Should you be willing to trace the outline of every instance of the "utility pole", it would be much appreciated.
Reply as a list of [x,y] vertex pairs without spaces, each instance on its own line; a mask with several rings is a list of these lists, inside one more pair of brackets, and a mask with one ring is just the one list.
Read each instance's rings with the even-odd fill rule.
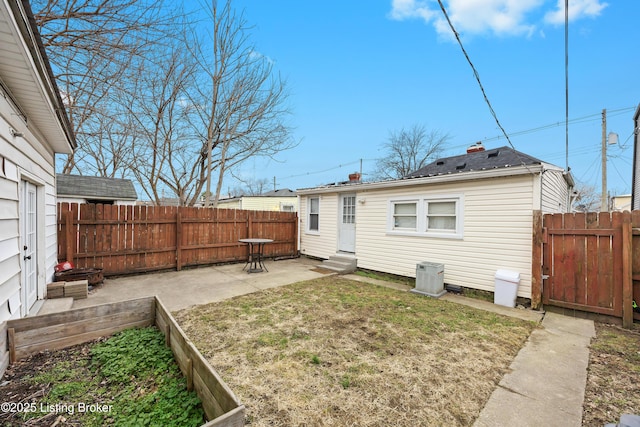
[[607,142],[606,133],[606,109],[602,109],[602,152],[601,157],[602,167],[602,186],[601,201],[601,205],[600,212],[608,212],[607,182],[607,169],[606,146]]

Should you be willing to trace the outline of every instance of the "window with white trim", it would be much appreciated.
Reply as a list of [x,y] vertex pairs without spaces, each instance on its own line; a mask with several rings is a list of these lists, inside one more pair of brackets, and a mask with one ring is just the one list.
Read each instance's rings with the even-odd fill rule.
[[392,202],[393,210],[393,230],[410,230],[417,231],[417,201],[408,201],[404,202]]
[[280,206],[280,211],[285,212],[293,212],[295,211],[295,207],[293,204],[289,204],[281,203]]
[[310,197],[308,200],[307,231],[315,232],[319,232],[319,197]]
[[451,200],[443,201],[428,201],[427,199],[425,208],[426,214],[426,231],[431,231],[436,230],[448,232],[455,232],[456,228],[456,202]]
[[389,200],[389,212],[387,232],[390,234],[415,235],[438,237],[462,238],[463,232],[463,195],[447,195],[445,196],[423,196],[416,198],[401,198]]

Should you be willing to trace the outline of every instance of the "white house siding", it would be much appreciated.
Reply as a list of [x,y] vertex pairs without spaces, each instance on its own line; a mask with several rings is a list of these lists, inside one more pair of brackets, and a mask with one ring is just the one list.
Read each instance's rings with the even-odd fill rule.
[[[20,317],[20,310],[9,313],[9,300],[16,295],[20,295],[21,245],[20,237],[21,181],[26,180],[35,184],[37,188],[38,221],[37,225],[38,265],[38,299],[45,298],[46,283],[52,279],[57,258],[56,228],[55,178],[54,157],[53,152],[40,143],[34,134],[24,124],[13,108],[4,98],[0,96],[0,162],[4,162],[4,172],[0,169],[0,322],[12,318]],[[19,130],[24,136],[11,136],[10,128]]]
[[227,200],[220,200],[218,203],[217,207],[223,209],[242,209],[241,199],[229,199]]
[[318,195],[320,197],[319,206],[319,231],[311,233],[307,231],[307,215],[308,197],[304,196],[300,197],[299,215],[300,225],[300,243],[301,253],[309,256],[327,259],[331,256],[336,254],[337,249],[338,221],[338,206],[339,198],[337,193],[330,193]]
[[563,213],[571,211],[569,204],[570,198],[569,189],[562,170],[546,169],[542,175],[542,182],[541,205],[540,209],[544,213]]
[[293,205],[295,211],[297,211],[297,197],[242,197],[241,209],[248,210],[277,211],[281,211],[281,205]]
[[[20,285],[19,238],[18,193],[17,172],[14,164],[5,159],[5,172],[0,174],[0,322],[12,318],[20,317],[20,310],[14,310],[13,316],[9,310],[9,299],[17,295],[19,299]],[[0,140],[1,147],[5,145],[5,140]]]
[[[445,282],[471,288],[493,291],[496,270],[505,269],[519,272],[522,278],[517,295],[531,298],[532,212],[534,205],[534,183],[539,178],[529,175],[486,179],[445,184],[414,186],[358,193],[357,199],[365,201],[357,204],[356,223],[356,254],[358,267],[406,276],[415,277],[416,264],[423,261],[442,263],[445,267]],[[441,194],[461,194],[464,199],[463,239],[436,238],[421,236],[404,236],[387,234],[387,219],[390,199],[407,196],[429,196]]]
[[[54,275],[54,268],[58,261],[57,258],[57,202],[55,188],[55,184],[50,186],[46,184],[45,189],[45,254],[46,256],[45,263],[47,270],[45,273],[45,282],[48,282],[52,280]],[[38,298],[45,298],[45,290],[43,286],[42,291],[43,292],[38,294]]]

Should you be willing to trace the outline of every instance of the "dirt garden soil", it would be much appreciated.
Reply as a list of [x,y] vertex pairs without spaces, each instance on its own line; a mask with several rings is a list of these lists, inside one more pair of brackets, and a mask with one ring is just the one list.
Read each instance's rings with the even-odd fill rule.
[[[29,380],[41,374],[48,374],[61,363],[83,366],[89,362],[91,346],[105,339],[101,339],[56,351],[43,351],[18,361],[9,367],[0,381],[0,403],[14,406],[4,407],[0,412],[0,426],[44,426],[49,427],[53,425],[66,426],[80,426],[80,413],[71,414],[59,407],[26,421],[22,420],[21,415],[32,408],[40,410],[45,398],[50,392],[55,383],[34,383]],[[85,401],[92,399],[91,395],[86,397]],[[89,375],[88,369],[85,374]]]

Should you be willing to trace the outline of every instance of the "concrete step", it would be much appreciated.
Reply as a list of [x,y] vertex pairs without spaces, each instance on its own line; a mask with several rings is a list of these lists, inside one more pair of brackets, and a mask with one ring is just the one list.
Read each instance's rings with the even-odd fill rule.
[[43,303],[41,307],[37,312],[37,315],[50,314],[50,313],[63,312],[70,310],[72,308],[74,300],[72,297],[66,297],[62,298],[48,299],[43,300]]
[[332,256],[328,259],[323,261],[318,267],[335,271],[341,274],[346,274],[351,273],[355,271],[357,267],[357,261],[355,258],[340,256]]

